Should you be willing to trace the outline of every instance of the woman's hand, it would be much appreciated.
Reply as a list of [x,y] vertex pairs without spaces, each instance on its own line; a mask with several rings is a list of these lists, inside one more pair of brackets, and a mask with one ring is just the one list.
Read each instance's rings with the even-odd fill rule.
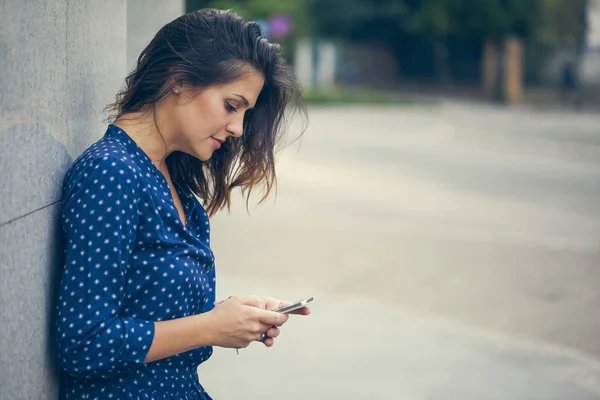
[[242,297],[232,297],[225,301],[220,303],[211,311],[210,311],[215,328],[216,336],[213,341],[216,346],[231,348],[246,348],[250,343],[261,339],[263,334],[269,336],[262,341],[269,347],[273,345],[273,338],[279,334],[278,327],[284,324],[288,320],[288,315],[271,311],[265,308],[267,304],[265,299],[257,296],[246,296]]
[[[281,300],[269,297],[257,296],[245,296],[241,298],[244,304],[267,310],[275,310],[293,304],[293,302]],[[274,338],[279,337],[280,331],[277,326],[273,326],[264,332],[265,336],[261,341],[268,347],[274,346]],[[309,315],[311,310],[307,307],[303,307],[288,313],[290,314]]]

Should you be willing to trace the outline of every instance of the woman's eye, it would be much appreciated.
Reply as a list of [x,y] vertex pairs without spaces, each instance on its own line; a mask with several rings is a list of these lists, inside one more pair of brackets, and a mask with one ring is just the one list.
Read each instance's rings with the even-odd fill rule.
[[237,112],[237,109],[230,104],[226,102],[225,105],[226,110],[229,112]]

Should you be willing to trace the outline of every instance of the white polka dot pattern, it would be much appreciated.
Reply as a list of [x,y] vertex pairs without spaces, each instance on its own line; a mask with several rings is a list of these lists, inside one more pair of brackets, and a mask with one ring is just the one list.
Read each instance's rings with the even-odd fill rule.
[[212,355],[212,347],[204,347],[146,364],[144,360],[154,337],[154,322],[195,315],[213,309],[215,298],[215,278],[214,257],[210,247],[209,219],[203,207],[189,190],[176,183],[176,187],[186,213],[186,225],[181,223],[165,178],[129,136],[114,125],[109,125],[106,134],[75,161],[65,178],[61,220],[65,236],[65,261],[59,294],[57,326],[59,355],[63,372],[61,380],[61,399],[97,398],[200,399],[209,399],[198,381],[196,367]]

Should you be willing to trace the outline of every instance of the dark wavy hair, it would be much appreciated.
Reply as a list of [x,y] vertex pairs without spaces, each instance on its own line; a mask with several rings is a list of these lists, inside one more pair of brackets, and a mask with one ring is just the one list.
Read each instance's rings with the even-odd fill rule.
[[270,43],[262,35],[258,24],[245,20],[230,10],[204,9],[186,14],[174,20],[163,27],[139,56],[136,67],[126,78],[124,87],[117,95],[116,101],[105,108],[112,113],[109,119],[113,121],[128,113],[154,109],[154,104],[165,98],[174,85],[167,85],[171,77],[176,82],[200,89],[215,85],[228,83],[240,78],[252,69],[262,74],[265,81],[254,108],[246,111],[243,124],[243,135],[239,138],[229,137],[223,147],[215,152],[210,160],[205,162],[185,153],[175,152],[169,155],[166,160],[172,179],[189,188],[202,200],[209,216],[226,207],[230,207],[231,191],[238,186],[246,193],[247,206],[253,188],[263,184],[265,189],[260,202],[266,199],[276,183],[274,154],[292,114],[299,112],[306,117],[306,111],[302,102],[301,88],[295,76],[283,57],[279,45]]

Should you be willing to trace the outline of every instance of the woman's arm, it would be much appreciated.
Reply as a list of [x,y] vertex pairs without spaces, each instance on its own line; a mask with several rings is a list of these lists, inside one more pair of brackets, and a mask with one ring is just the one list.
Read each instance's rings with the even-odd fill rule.
[[126,296],[126,273],[135,243],[138,219],[139,184],[131,166],[116,154],[79,161],[71,171],[66,180],[61,216],[66,241],[64,268],[59,291],[57,327],[58,352],[62,368],[70,374],[83,377],[107,377],[143,364],[155,333],[154,322],[120,316],[120,310]]
[[260,338],[261,334],[270,331],[274,338],[277,334],[275,327],[280,326],[288,320],[287,315],[265,310],[261,298],[254,296],[248,296],[240,298],[233,297],[218,305],[209,312],[188,317],[165,321],[155,322],[155,332],[151,347],[147,354],[144,362],[147,363],[200,347],[207,346],[216,346],[234,348],[246,348],[251,342]]
[[145,358],[144,363],[148,363],[200,347],[213,345],[215,333],[215,326],[210,323],[210,312],[166,321],[154,322],[155,332],[153,340],[149,350]]

